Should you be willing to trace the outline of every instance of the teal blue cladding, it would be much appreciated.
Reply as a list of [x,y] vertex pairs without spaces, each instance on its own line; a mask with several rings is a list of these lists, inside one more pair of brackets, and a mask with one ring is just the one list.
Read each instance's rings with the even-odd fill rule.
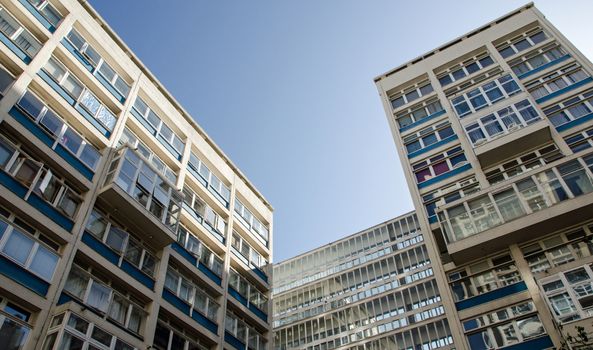
[[63,98],[72,106],[75,104],[76,100],[73,98],[59,85],[58,85],[45,71],[41,70],[37,74],[49,85]]
[[231,334],[227,331],[225,331],[225,341],[236,349],[239,350],[246,350],[246,348],[245,344]]
[[[25,113],[15,106],[8,112],[12,117],[31,132],[35,136],[46,145],[51,148],[56,141],[48,135],[41,127],[24,114]],[[59,143],[53,151],[57,154],[77,170],[82,175],[89,180],[93,181],[94,172],[68,151]]]
[[577,88],[587,84],[593,81],[593,78],[589,77],[571,85],[567,86],[552,93],[536,100],[537,103],[540,104],[556,97],[566,93]]
[[187,251],[187,250],[177,243],[171,244],[171,248],[178,253],[185,259],[193,265],[197,267],[198,269],[219,286],[221,285],[221,278],[213,272],[207,267],[198,261],[197,258]]
[[527,290],[527,285],[523,282],[519,282],[514,284],[497,289],[456,303],[455,304],[458,311],[473,307],[492,301],[503,298],[510,295]]
[[30,57],[22,50],[11,41],[6,35],[1,32],[0,33],[0,41],[1,41],[17,56],[25,63],[27,64],[31,63],[32,57]]
[[571,57],[569,54],[567,54],[553,61],[547,63],[539,67],[524,73],[517,76],[520,79],[522,79],[544,70],[548,68],[566,60]]
[[418,184],[418,188],[422,188],[427,187],[433,184],[437,183],[446,179],[454,176],[466,171],[472,168],[470,164],[469,163],[464,165],[447,172],[428,180]]
[[92,73],[93,69],[93,65],[71,44],[65,37],[63,40],[62,38],[62,43],[67,50],[72,53],[75,57],[88,71]]
[[199,324],[203,326],[214,334],[216,335],[218,331],[218,327],[216,323],[213,322],[198,312],[192,309],[190,305],[166,289],[164,289],[162,295],[163,299],[168,302],[183,313],[191,317],[195,321]]
[[506,350],[541,350],[553,348],[553,343],[550,338],[548,335],[541,337],[525,341],[521,343],[509,346],[504,348]]
[[52,24],[34,7],[26,0],[19,0],[20,3],[39,21],[49,32],[54,33],[56,29],[56,27]]
[[445,110],[441,110],[430,115],[411,124],[406,126],[399,129],[400,133],[411,129],[414,128],[419,125],[424,124],[433,119],[445,114]]
[[131,113],[135,118],[137,120],[154,136],[158,139],[158,140],[176,159],[181,160],[182,156],[179,152],[172,147],[163,137],[157,134],[157,130],[144,118],[134,109],[132,108]]
[[448,143],[449,143],[458,139],[458,135],[453,135],[424,148],[414,152],[408,154],[408,158],[412,158],[430,151]]
[[593,120],[593,113],[591,113],[580,117],[580,118],[561,125],[556,127],[557,132],[562,132],[587,122],[591,120]]
[[154,281],[136,267],[128,262],[124,259],[120,265],[120,259],[121,257],[110,248],[91,234],[85,231],[82,237],[82,242],[98,253],[110,262],[118,267],[136,280],[152,290],[154,287]]
[[253,305],[254,304],[249,303],[247,299],[237,291],[229,285],[228,290],[229,294],[235,298],[238,301],[245,306],[253,313],[265,322],[267,322],[268,319],[267,314],[262,311],[258,308]]
[[37,276],[26,270],[19,265],[8,259],[0,255],[0,274],[1,274],[24,286],[37,294],[41,296],[46,296],[49,288],[50,284]]

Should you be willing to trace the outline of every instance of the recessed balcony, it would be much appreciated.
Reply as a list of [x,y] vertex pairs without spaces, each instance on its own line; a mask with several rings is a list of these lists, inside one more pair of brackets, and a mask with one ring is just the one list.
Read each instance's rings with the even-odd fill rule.
[[553,163],[548,169],[524,174],[511,183],[505,182],[490,188],[487,193],[481,192],[447,206],[438,213],[441,229],[447,246],[447,250],[453,261],[459,264],[479,257],[489,252],[504,248],[510,244],[526,241],[588,219],[593,208],[593,152],[583,156],[559,160]]
[[162,248],[176,241],[176,234],[182,202],[182,193],[178,190],[147,161],[134,150],[125,145],[117,150],[110,165],[104,186],[99,192],[98,199],[106,207],[111,209],[112,214],[129,226],[146,235],[146,239],[151,241],[158,248]]

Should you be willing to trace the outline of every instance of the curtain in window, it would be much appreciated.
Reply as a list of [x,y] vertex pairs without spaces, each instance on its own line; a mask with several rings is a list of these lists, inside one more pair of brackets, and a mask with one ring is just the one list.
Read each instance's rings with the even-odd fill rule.
[[100,310],[101,311],[106,312],[108,308],[109,304],[109,300],[111,295],[111,289],[108,287],[97,282],[93,280],[89,294],[87,300],[87,304]]

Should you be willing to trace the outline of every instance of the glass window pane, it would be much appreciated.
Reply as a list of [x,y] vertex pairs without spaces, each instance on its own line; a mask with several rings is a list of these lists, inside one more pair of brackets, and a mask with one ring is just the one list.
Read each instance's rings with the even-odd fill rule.
[[8,256],[15,260],[22,265],[25,264],[33,246],[34,242],[26,235],[22,233],[15,229],[14,228],[4,247],[3,248],[3,252]]
[[30,265],[30,270],[36,273],[40,276],[47,281],[50,281],[53,275],[56,266],[58,261],[58,256],[54,253],[46,248],[40,245]]

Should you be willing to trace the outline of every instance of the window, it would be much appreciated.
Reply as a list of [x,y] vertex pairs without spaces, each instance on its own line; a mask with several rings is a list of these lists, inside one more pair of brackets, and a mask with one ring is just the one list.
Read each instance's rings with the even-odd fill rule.
[[467,160],[461,147],[457,146],[442,153],[434,156],[430,158],[414,164],[412,166],[418,185],[437,176],[441,175],[467,163]]
[[588,233],[584,227],[578,229],[549,236],[539,241],[526,245],[521,249],[533,273],[538,273],[554,267],[566,264],[573,261],[593,255],[593,237]]
[[70,272],[64,287],[64,291],[101,314],[132,332],[140,335],[142,327],[147,314],[143,307],[134,302],[133,298],[117,291],[110,286],[104,283],[86,271],[76,265],[73,265]]
[[140,118],[139,120],[149,131],[152,134],[160,141],[171,147],[169,150],[179,161],[184,150],[185,144],[177,134],[168,126],[165,123],[148,105],[142,98],[138,97],[134,103],[132,113],[135,117]]
[[461,118],[468,115],[508,97],[520,91],[520,88],[510,75],[506,75],[482,85],[467,92],[461,95],[451,99],[451,103],[455,110],[457,115]]
[[433,91],[431,84],[427,81],[423,81],[396,93],[390,96],[391,105],[394,110],[398,109],[402,106],[406,104],[410,103],[416,100],[421,97],[425,96]]
[[206,291],[202,289],[195,283],[184,276],[178,271],[169,266],[165,280],[165,288],[191,306],[193,311],[194,310],[198,312],[212,321],[216,323],[216,319],[219,308],[219,306],[214,299],[214,297],[210,296]]
[[474,263],[454,272],[448,273],[449,283],[455,303],[481,294],[482,294],[516,283],[521,282],[521,277],[510,255],[506,254],[500,256],[479,261]]
[[177,173],[174,171],[163,161],[143,142],[131,131],[126,127],[119,141],[119,146],[127,143],[134,148],[147,160],[163,175],[173,184],[176,184],[177,180]]
[[249,266],[253,266],[259,269],[263,268],[268,263],[267,260],[247,243],[239,234],[233,231],[231,245],[236,253],[243,257],[243,262]]
[[192,350],[208,350],[210,347],[205,344],[200,343],[200,340],[193,338],[189,334],[185,335],[180,333],[181,327],[174,325],[170,326],[159,320],[156,328],[153,346],[158,350],[170,350],[185,349],[187,343],[187,349]]
[[584,265],[575,269],[561,272],[549,277],[543,278],[538,281],[541,289],[544,293],[547,301],[554,316],[558,322],[564,323],[592,316],[593,300],[593,272],[590,265]]
[[130,148],[126,147],[120,148],[115,155],[106,178],[105,185],[113,181],[123,190],[129,194],[149,212],[169,229],[176,233],[178,223],[182,199],[180,192],[161,175],[156,170],[153,166],[138,153]]
[[66,312],[66,314],[60,314],[53,317],[48,333],[44,342],[43,349],[52,349],[55,344],[59,344],[58,349],[81,349],[85,348],[91,350],[136,350],[138,349],[128,344],[107,332],[91,322],[72,312]]
[[474,193],[480,190],[480,186],[475,177],[471,177],[440,188],[422,196],[423,203],[427,212],[429,220],[432,223],[437,222],[436,210],[438,206],[453,202],[461,198]]
[[561,102],[544,109],[544,113],[550,120],[555,127],[559,127],[572,121],[577,120],[593,112],[593,90],[588,90],[576,96],[569,97]]
[[524,100],[501,109],[493,113],[480,118],[464,127],[468,137],[474,146],[478,146],[504,135],[511,133],[527,126],[541,119],[541,117],[529,101],[530,100]]
[[49,168],[43,163],[33,159],[18,146],[0,135],[0,163],[1,167],[7,174],[15,179],[28,188],[33,188],[33,193],[69,218],[75,218],[79,206],[82,201],[81,195],[68,185]]
[[266,342],[265,337],[261,334],[253,327],[232,313],[227,312],[225,319],[225,331],[231,335],[242,343],[248,346],[249,349],[258,350],[266,350]]
[[520,76],[544,65],[557,60],[566,54],[565,50],[557,44],[550,44],[542,48],[523,56],[509,62],[510,67],[516,75]]
[[249,304],[254,306],[265,313],[267,313],[267,306],[268,300],[264,293],[260,292],[258,288],[239,274],[235,270],[231,269],[229,276],[229,285],[238,292],[246,299]]
[[4,8],[0,6],[0,32],[26,55],[27,59],[26,63],[29,63],[32,58],[37,54],[41,47],[40,42],[36,39]]
[[579,131],[578,133],[565,137],[564,140],[574,153],[576,153],[589,148],[593,147],[593,127],[583,131]]
[[158,260],[153,252],[145,247],[140,241],[116,224],[106,215],[94,208],[86,225],[86,232],[91,234],[111,248],[116,254],[121,257],[117,265],[121,266],[124,260],[130,263],[150,277],[154,277],[156,272],[156,267],[158,264]]
[[39,13],[44,18],[52,25],[56,28],[63,17],[57,9],[51,4],[46,0],[27,0]]
[[86,117],[88,114],[89,120],[101,132],[111,133],[117,120],[116,116],[87,88],[70,72],[60,63],[56,59],[52,57],[42,69],[47,75],[49,79],[63,90],[62,96],[68,100],[71,99],[74,107]]
[[223,244],[226,237],[226,229],[227,225],[226,221],[216,212],[186,184],[183,189],[184,197],[183,201],[186,209],[190,209],[194,216],[200,223],[205,228],[217,238]]
[[22,350],[27,343],[29,335],[31,331],[31,327],[28,323],[32,314],[8,300],[0,297],[0,341],[6,350]]
[[51,147],[54,151],[58,145],[62,145],[66,149],[88,167],[90,170],[95,171],[98,165],[101,155],[95,146],[90,143],[52,110],[47,107],[39,98],[27,90],[17,103],[16,106],[28,116],[46,132],[55,141]]
[[508,40],[501,44],[497,46],[497,49],[503,58],[507,58],[515,54],[540,43],[547,39],[546,33],[539,28],[530,31],[512,39]]
[[[105,60],[74,27],[65,37],[68,41],[81,55],[85,57],[86,61],[91,64],[93,68],[91,73],[96,76],[101,78],[98,80],[104,85],[108,86],[116,90],[125,99],[130,90],[130,86]],[[119,95],[115,97],[119,99]]]
[[528,301],[463,321],[464,330],[471,349],[487,349],[498,348],[520,343],[527,341],[533,338],[546,335],[547,333],[536,311],[532,301]]
[[267,246],[269,238],[269,231],[266,225],[265,225],[253,215],[251,211],[245,207],[245,206],[237,197],[235,203],[235,213],[240,222],[253,232],[256,233],[256,237],[263,243]]
[[188,164],[188,169],[191,174],[204,186],[227,208],[229,207],[231,193],[229,187],[207,167],[201,159],[193,152],[191,152]]
[[540,99],[562,89],[572,85],[590,76],[576,63],[575,63],[557,70],[552,73],[526,84],[527,89],[535,99]]
[[463,78],[493,64],[494,62],[492,58],[486,53],[483,53],[465,60],[466,61],[461,62],[447,68],[446,71],[438,74],[437,77],[440,83],[443,87],[452,83],[453,82]]
[[8,89],[12,84],[15,80],[14,76],[10,72],[0,65],[0,99],[4,96]]
[[439,112],[443,111],[443,107],[438,99],[429,99],[429,100],[418,104],[411,107],[398,114],[396,117],[396,120],[400,128],[404,128],[411,125]]
[[178,235],[178,243],[198,259],[199,263],[203,265],[219,277],[222,277],[223,267],[223,260],[204,244],[193,234],[183,226],[179,226]]
[[486,170],[485,173],[487,179],[491,185],[496,183],[501,182],[531,170],[550,163],[558,159],[562,158],[562,154],[555,144],[552,144],[530,152],[525,153],[519,157],[515,158],[493,168]]
[[449,138],[455,134],[449,122],[444,122],[439,124],[428,127],[418,132],[403,138],[405,145],[408,154],[412,154],[438,142]]

